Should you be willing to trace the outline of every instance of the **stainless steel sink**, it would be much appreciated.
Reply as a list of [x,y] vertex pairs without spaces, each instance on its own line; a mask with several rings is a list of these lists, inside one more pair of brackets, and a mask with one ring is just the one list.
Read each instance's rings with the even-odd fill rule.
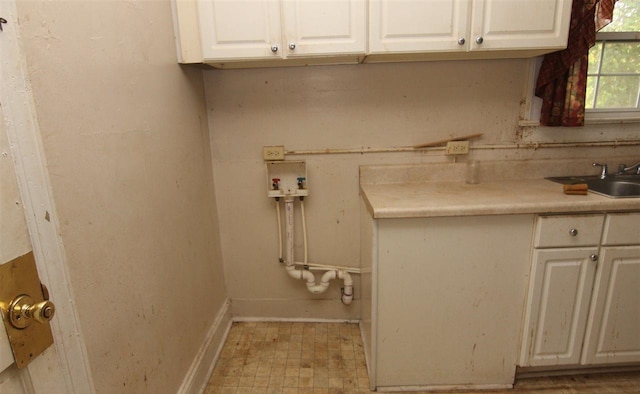
[[640,175],[611,175],[602,180],[599,176],[577,176],[553,177],[545,178],[551,181],[563,184],[587,184],[590,192],[612,198],[636,198],[640,197]]

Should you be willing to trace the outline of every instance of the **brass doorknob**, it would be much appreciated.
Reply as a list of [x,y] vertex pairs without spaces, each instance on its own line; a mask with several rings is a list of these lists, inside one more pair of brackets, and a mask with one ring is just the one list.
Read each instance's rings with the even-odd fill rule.
[[10,303],[9,310],[9,315],[11,324],[18,329],[22,329],[27,327],[35,321],[41,323],[45,323],[51,320],[55,313],[55,306],[51,301],[47,300],[41,302],[35,303],[31,297],[27,295],[19,295]]

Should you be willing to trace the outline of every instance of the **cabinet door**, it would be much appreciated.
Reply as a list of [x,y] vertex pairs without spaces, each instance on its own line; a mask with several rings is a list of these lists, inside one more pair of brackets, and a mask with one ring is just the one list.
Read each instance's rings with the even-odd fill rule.
[[595,364],[633,362],[640,362],[640,246],[610,247],[603,248],[600,265],[595,282],[593,299],[582,360],[583,364]]
[[529,269],[530,245],[533,219],[532,215],[493,215],[434,218],[377,219],[378,229],[374,270],[374,292],[372,296],[374,319],[374,363],[376,367],[374,385],[380,389],[384,387],[449,385],[449,388],[479,385],[498,387],[513,384],[520,337],[519,329],[524,311],[523,303]]
[[535,250],[525,322],[525,331],[521,361],[521,366],[534,366],[575,364],[579,362],[596,265],[591,256],[597,254],[597,248],[572,248],[561,249]]
[[471,50],[506,50],[562,48],[566,47],[571,9],[571,0],[481,0],[473,2],[472,23],[470,42]]
[[280,12],[279,2],[268,0],[245,0],[241,1],[229,0],[198,0],[198,9],[202,50],[204,61],[281,58],[283,51],[281,41]]
[[469,38],[467,34],[469,19],[470,0],[432,0],[428,1],[414,0],[372,0],[370,4],[369,33],[369,53],[400,53],[423,52],[465,52],[468,48]]
[[366,50],[366,0],[284,0],[282,4],[282,10],[285,42],[283,42],[286,57],[318,55],[354,54],[360,53],[364,54]]

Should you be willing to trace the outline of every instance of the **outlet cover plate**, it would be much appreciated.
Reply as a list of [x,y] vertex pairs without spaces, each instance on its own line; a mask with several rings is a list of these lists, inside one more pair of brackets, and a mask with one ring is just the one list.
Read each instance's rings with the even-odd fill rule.
[[446,146],[445,153],[447,156],[454,155],[465,155],[469,153],[469,141],[449,141]]
[[285,149],[283,145],[279,146],[267,146],[263,147],[263,159],[266,161],[279,161],[285,159]]

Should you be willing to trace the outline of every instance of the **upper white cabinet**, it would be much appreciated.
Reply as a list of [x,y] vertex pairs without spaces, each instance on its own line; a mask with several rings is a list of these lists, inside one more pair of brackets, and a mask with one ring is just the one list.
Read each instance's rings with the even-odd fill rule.
[[370,0],[370,30],[369,42],[371,54],[481,51],[508,50],[551,50],[565,47],[567,42],[571,4],[571,0],[433,0],[429,1],[409,0]]
[[241,1],[227,0],[198,0],[197,5],[203,61],[254,60],[279,59],[296,57],[323,56],[354,54],[364,54],[366,49],[366,0],[337,0],[333,1],[317,0],[245,0]]
[[359,62],[517,57],[531,57],[566,47],[572,0],[172,0],[178,55],[180,63],[207,63],[220,67],[234,67],[266,65],[293,64],[328,63],[350,63]]
[[257,1],[197,1],[203,59],[219,60],[236,58],[256,59],[280,56],[282,52],[280,10],[279,3],[267,0]]

